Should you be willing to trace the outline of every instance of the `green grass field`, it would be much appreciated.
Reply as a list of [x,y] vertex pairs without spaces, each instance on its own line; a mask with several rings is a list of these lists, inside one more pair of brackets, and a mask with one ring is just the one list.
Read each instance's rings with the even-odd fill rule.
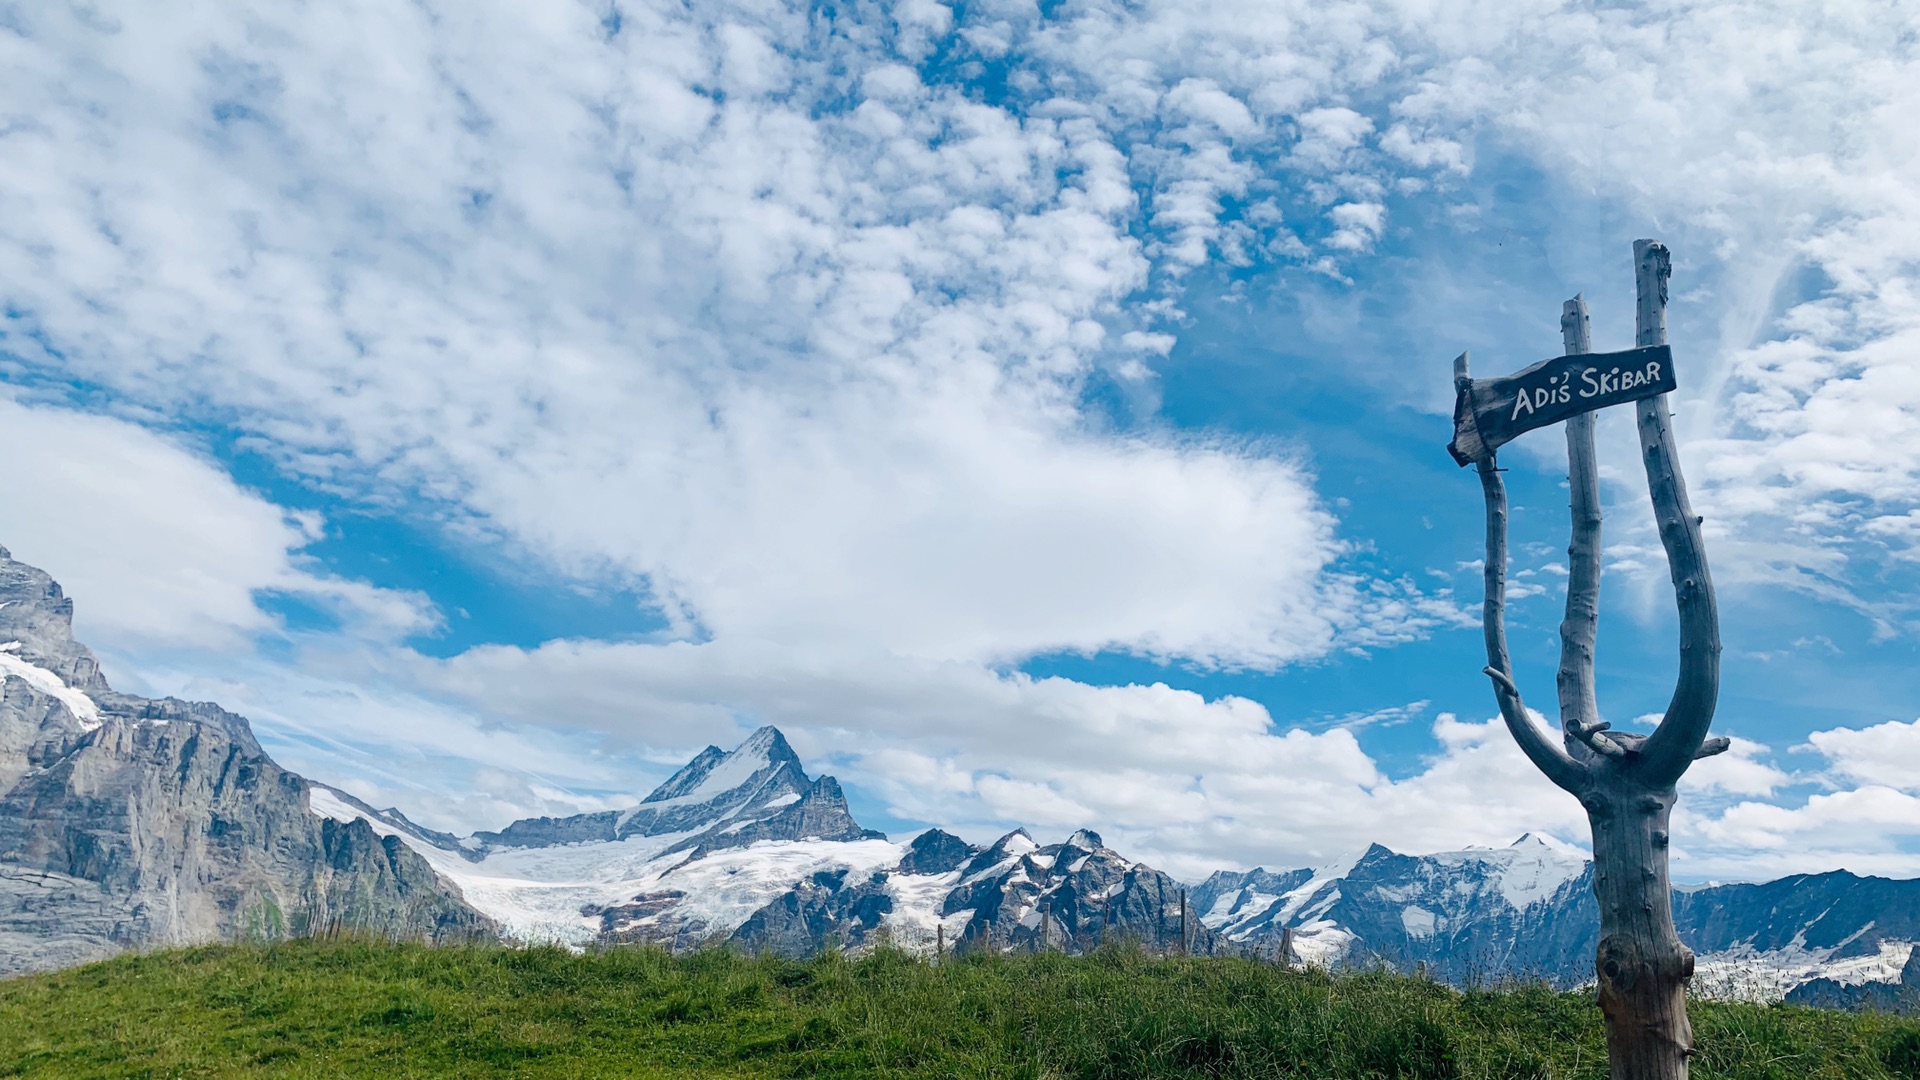
[[[169,951],[0,983],[0,1076],[784,1077],[1605,1077],[1601,1020],[1588,997],[1536,988],[1460,993],[1425,981],[1389,976],[1290,972],[1244,960],[1162,960],[1120,949],[1089,957],[968,958],[938,967],[897,953],[793,962],[714,951],[675,958],[652,949],[619,949],[580,956],[553,949],[400,946],[349,940]],[[1705,1002],[1694,1005],[1698,1077],[1863,1078],[1920,1076],[1920,1020]]]

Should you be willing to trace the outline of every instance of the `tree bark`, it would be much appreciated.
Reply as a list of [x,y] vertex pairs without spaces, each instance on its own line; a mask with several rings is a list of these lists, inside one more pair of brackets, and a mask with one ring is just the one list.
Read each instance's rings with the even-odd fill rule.
[[[1488,667],[1505,723],[1523,752],[1549,779],[1581,800],[1592,829],[1601,939],[1596,958],[1599,1003],[1606,1017],[1611,1080],[1686,1080],[1693,1044],[1685,993],[1694,969],[1694,956],[1679,940],[1672,919],[1668,848],[1676,781],[1694,759],[1727,749],[1727,739],[1706,739],[1717,699],[1720,644],[1715,601],[1697,517],[1692,514],[1677,459],[1666,400],[1660,397],[1636,403],[1643,458],[1658,528],[1670,565],[1680,622],[1680,663],[1676,689],[1663,719],[1651,736],[1608,732],[1595,703],[1593,668],[1600,572],[1600,513],[1590,414],[1568,424],[1572,524],[1568,593],[1557,682],[1566,748],[1546,738],[1530,718],[1511,672],[1504,627],[1507,509],[1504,485],[1492,457],[1478,463],[1487,513],[1484,622]],[[1664,345],[1669,254],[1657,241],[1636,241],[1639,345]],[[1584,301],[1578,296],[1563,309],[1563,332],[1568,353],[1591,352]],[[1456,385],[1467,380],[1467,356],[1455,361]]]
[[[1589,761],[1593,753],[1583,742],[1579,729],[1591,730],[1599,721],[1594,673],[1601,567],[1602,518],[1594,440],[1594,415],[1586,412],[1567,421],[1571,528],[1565,613],[1561,626],[1561,659],[1556,681],[1567,749],[1577,760]],[[1590,321],[1586,300],[1578,295],[1564,304],[1561,322],[1565,352],[1569,355],[1592,353]]]
[[[1484,671],[1493,681],[1501,713],[1508,730],[1530,761],[1556,784],[1578,796],[1585,786],[1584,771],[1579,763],[1535,727],[1512,675],[1504,624],[1504,580],[1507,558],[1506,542],[1508,506],[1504,485],[1494,455],[1489,455],[1477,464],[1486,510],[1486,554],[1483,570],[1483,630],[1488,663]],[[1453,362],[1456,387],[1470,382],[1468,354],[1464,353]]]
[[[1584,800],[1592,826],[1602,935],[1595,961],[1600,1003],[1607,1020],[1611,1076],[1616,1080],[1684,1080],[1694,1050],[1685,994],[1694,970],[1694,954],[1679,941],[1672,919],[1668,853],[1670,816],[1678,778],[1701,752],[1717,699],[1719,644],[1716,606],[1700,533],[1700,519],[1692,514],[1675,450],[1665,396],[1636,404],[1642,452],[1658,529],[1667,554],[1679,612],[1681,653],[1676,689],[1659,727],[1639,745],[1627,744],[1629,754],[1594,771],[1595,787]],[[1664,345],[1669,255],[1655,240],[1635,241],[1638,344]]]
[[1594,771],[1595,784],[1583,799],[1592,826],[1595,866],[1595,894],[1600,906],[1601,936],[1596,958],[1599,1003],[1607,1023],[1611,1080],[1685,1080],[1694,1046],[1686,1008],[1686,989],[1694,970],[1694,955],[1679,940],[1673,924],[1668,859],[1668,826],[1676,795],[1672,786],[1654,790],[1640,785],[1631,767],[1621,768],[1609,762]]
[[[1691,510],[1672,434],[1667,400],[1664,395],[1635,403],[1643,458],[1659,533],[1667,555],[1678,606],[1681,663],[1675,691],[1661,723],[1647,740],[1642,752],[1649,783],[1674,784],[1700,752],[1715,710],[1719,678],[1720,644],[1715,596],[1706,561],[1699,517]],[[1666,344],[1666,305],[1671,261],[1667,249],[1655,240],[1638,240],[1634,244],[1638,285],[1637,334],[1641,345]]]

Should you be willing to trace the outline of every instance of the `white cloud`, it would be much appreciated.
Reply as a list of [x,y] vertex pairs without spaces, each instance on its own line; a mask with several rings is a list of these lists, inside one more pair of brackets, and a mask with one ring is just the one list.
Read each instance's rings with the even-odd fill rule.
[[423,598],[317,573],[297,555],[324,527],[315,516],[295,516],[237,485],[220,466],[132,422],[54,408],[34,407],[0,396],[0,430],[7,431],[6,469],[0,479],[0,539],[18,559],[49,571],[75,599],[76,636],[111,650],[151,647],[232,649],[279,625],[257,602],[262,590],[294,594],[329,609],[356,633],[387,637],[428,629],[436,617]]
[[[1696,763],[1686,780],[1687,799],[1676,826],[1676,852],[1703,875],[1754,879],[1843,868],[1859,873],[1908,877],[1920,872],[1920,779],[1920,720],[1912,723],[1889,722],[1861,729],[1837,728],[1813,733],[1794,751],[1824,759],[1824,766],[1789,774],[1755,759],[1764,748],[1736,738],[1732,753]],[[1786,787],[1790,798],[1728,800],[1715,794],[1771,797]]]
[[[0,172],[0,261],[19,320],[7,339],[26,370],[91,380],[152,407],[238,425],[291,468],[371,500],[426,499],[565,572],[644,581],[689,632],[785,641],[818,637],[938,657],[1009,658],[1047,650],[1119,649],[1265,666],[1322,654],[1346,632],[1369,635],[1374,602],[1328,567],[1345,552],[1301,465],[1257,444],[1097,433],[1079,410],[1080,386],[1115,340],[1163,346],[1125,302],[1148,279],[1126,160],[1097,120],[1067,106],[1024,115],[928,87],[882,46],[835,38],[827,47],[872,98],[850,111],[819,107],[844,90],[807,50],[820,47],[805,17],[752,6],[623,6],[618,34],[584,8],[462,10],[458,34],[415,11],[376,6],[380,46],[370,61],[360,23],[278,6],[174,20],[132,5],[90,23],[44,8],[11,40],[23,73],[12,94],[38,121],[11,131]],[[1211,143],[1154,212],[1203,259],[1218,199],[1248,173],[1222,144]],[[1173,102],[1220,131],[1253,123],[1238,99],[1196,82]],[[937,11],[911,6],[897,15],[934,30]]]
[[[650,644],[562,641],[527,650],[495,645],[440,661],[404,651],[341,650],[321,639],[305,639],[300,670],[261,660],[228,665],[223,677],[160,670],[151,691],[218,700],[254,719],[271,752],[289,766],[442,829],[497,828],[520,817],[626,806],[709,741],[728,747],[763,722],[781,725],[815,774],[831,773],[903,819],[937,823],[982,841],[1018,824],[1054,834],[1092,826],[1128,853],[1193,880],[1221,866],[1310,867],[1375,842],[1412,853],[1504,844],[1530,830],[1584,846],[1588,828],[1580,805],[1537,774],[1497,719],[1468,723],[1444,712],[1430,725],[1435,749],[1408,774],[1391,776],[1356,740],[1357,729],[1419,718],[1425,701],[1310,729],[1279,726],[1260,704],[1153,685],[1099,686],[872,651],[810,650],[739,640]],[[1675,822],[1675,871],[1683,879],[1759,879],[1844,866],[1861,873],[1920,874],[1913,796],[1861,774],[1861,762],[1884,755],[1897,783],[1912,784],[1898,769],[1920,723],[1818,732],[1806,747],[1825,756],[1836,790],[1761,802],[1824,775],[1783,772],[1762,745],[1736,736],[1732,752],[1697,763],[1685,779]]]
[[310,657],[305,669],[260,658],[231,658],[211,675],[189,655],[184,666],[169,666],[169,657],[148,657],[144,670],[147,694],[213,701],[248,718],[262,744],[278,763],[303,775],[342,788],[378,807],[395,806],[420,824],[462,832],[501,827],[523,817],[571,814],[631,805],[644,795],[648,777],[658,780],[692,754],[691,750],[663,769],[661,761],[554,726],[502,724],[479,710],[452,705],[378,680],[340,678],[322,658]]
[[[1083,383],[1118,342],[1129,360],[1166,350],[1182,274],[1217,257],[1248,264],[1262,251],[1340,277],[1385,234],[1391,190],[1459,201],[1481,148],[1507,153],[1677,242],[1676,340],[1702,353],[1680,416],[1719,568],[1836,593],[1864,521],[1877,542],[1900,542],[1920,494],[1916,195],[1915,76],[1898,10],[1729,3],[1617,9],[1551,3],[1461,11],[1398,5],[1108,3],[967,13],[917,0],[825,36],[803,10],[742,4],[624,4],[618,26],[585,4],[448,9],[367,1],[340,9],[238,4],[188,13],[106,3],[87,15],[33,5],[0,38],[1,375],[35,386],[79,382],[153,414],[236,426],[295,472],[368,503],[419,501],[548,565],[595,580],[644,578],[693,644],[484,649],[447,663],[342,661],[341,680],[391,678],[404,688],[386,704],[306,692],[278,723],[467,750],[472,723],[405,694],[470,695],[462,708],[526,724],[584,724],[663,748],[777,719],[912,813],[954,821],[1083,816],[1174,860],[1309,861],[1373,839],[1414,850],[1581,828],[1577,808],[1532,773],[1497,726],[1441,718],[1436,758],[1417,776],[1388,780],[1348,732],[1274,734],[1259,707],[1153,687],[1099,687],[997,674],[986,664],[1044,650],[1119,648],[1210,663],[1272,665],[1416,635],[1460,617],[1447,599],[1337,571],[1344,549],[1303,465],[1263,445],[1108,432],[1081,411]],[[69,517],[7,535],[103,612],[102,634],[214,642],[268,628],[258,589],[331,595],[404,626],[417,608],[300,569],[303,528],[184,452],[120,423],[76,417],[46,444],[78,469],[123,451],[157,460],[89,480],[136,509],[104,549]],[[1695,866],[1740,865],[1740,844],[1805,862],[1841,850],[1893,867],[1912,793],[1878,762],[1899,760],[1897,725],[1813,740],[1849,787],[1792,805],[1712,803],[1785,786],[1752,743],[1700,768]],[[948,35],[1013,68],[1002,108],[911,69]],[[500,810],[588,804],[512,779]],[[1658,575],[1658,554],[1629,534],[1613,565]],[[1774,297],[1811,267],[1825,280],[1774,320]],[[505,775],[532,750],[505,738],[483,753]],[[168,506],[201,506],[182,533]],[[278,701],[233,689],[257,713]]]
[[1855,873],[1907,877],[1920,873],[1920,857],[1911,849],[1920,832],[1920,797],[1885,787],[1869,786],[1810,796],[1797,807],[1749,801],[1730,807],[1716,817],[1689,823],[1687,830],[1676,829],[1676,858],[1680,858],[1682,842],[1691,846],[1696,838],[1713,849],[1688,860],[1712,876],[1735,875],[1757,880],[1793,873],[1812,873],[1844,868]]
[[[1037,679],[955,662],[912,661],[884,653],[849,653],[718,641],[653,645],[557,641],[533,650],[487,647],[442,662],[413,658],[400,668],[386,662],[383,676],[510,721],[537,723],[559,717],[648,745],[728,743],[759,723],[778,723],[817,771],[828,771],[887,802],[897,816],[957,827],[979,838],[1018,823],[1055,832],[1091,825],[1123,848],[1168,869],[1197,874],[1225,864],[1313,865],[1375,841],[1414,851],[1508,842],[1529,829],[1583,840],[1584,818],[1577,803],[1544,780],[1518,752],[1500,722],[1464,723],[1445,713],[1432,725],[1440,749],[1417,775],[1394,781],[1361,748],[1350,728],[1276,731],[1266,708],[1240,698],[1211,699],[1163,685],[1098,687],[1060,678]],[[1419,703],[1394,712],[1409,717],[1426,706]]]
[[1808,744],[1829,760],[1833,773],[1847,781],[1883,786],[1920,795],[1920,719],[1909,723],[1891,721],[1863,729],[1840,728],[1815,732],[1808,736]]
[[[1689,794],[1723,793],[1730,795],[1770,796],[1792,780],[1787,773],[1760,758],[1770,750],[1767,746],[1744,738],[1732,737],[1729,751],[1695,762],[1682,779],[1681,789]],[[1663,717],[1654,713],[1650,725],[1656,725]]]
[[[1177,206],[1167,258],[1184,266],[1210,245],[1241,250],[1217,224],[1232,197],[1257,198],[1269,182],[1338,208],[1315,241],[1349,261],[1377,241],[1382,223],[1357,217],[1389,188],[1456,210],[1469,248],[1481,191],[1500,181],[1473,175],[1475,160],[1508,158],[1551,179],[1534,198],[1563,206],[1562,222],[1533,237],[1562,274],[1587,283],[1602,336],[1629,324],[1624,231],[1604,252],[1606,266],[1568,267],[1570,256],[1588,257],[1595,220],[1666,238],[1676,249],[1674,340],[1686,359],[1678,412],[1697,507],[1726,530],[1715,547],[1722,581],[1782,583],[1888,624],[1912,622],[1912,601],[1874,602],[1877,543],[1860,543],[1862,523],[1899,521],[1920,499],[1920,470],[1904,448],[1920,441],[1920,271],[1920,144],[1910,137],[1910,118],[1920,106],[1920,61],[1899,45],[1913,34],[1910,15],[1886,4],[1784,5],[1744,0],[1608,7],[1559,2],[1480,8],[1236,3],[1193,5],[1164,0],[1142,4],[1088,3],[1035,32],[1030,46],[1050,65],[1066,69],[1122,123],[1174,119],[1169,90],[1202,83],[1298,130],[1293,147],[1242,137],[1232,155],[1270,177],[1197,184],[1186,174],[1220,155],[1213,146],[1135,155],[1135,169]],[[1440,411],[1452,400],[1440,361],[1409,384],[1415,404]],[[1506,301],[1455,281],[1452,264],[1435,269],[1432,291],[1495,307]],[[1610,425],[1607,458],[1633,461],[1629,425]],[[1310,264],[1345,282],[1342,262]]]
[[1385,206],[1377,202],[1341,203],[1328,212],[1337,229],[1324,243],[1335,250],[1362,251],[1368,250],[1384,231],[1386,218]]
[[1167,103],[1170,108],[1191,119],[1209,124],[1228,136],[1246,135],[1258,131],[1258,123],[1244,104],[1209,79],[1184,79],[1168,93]]

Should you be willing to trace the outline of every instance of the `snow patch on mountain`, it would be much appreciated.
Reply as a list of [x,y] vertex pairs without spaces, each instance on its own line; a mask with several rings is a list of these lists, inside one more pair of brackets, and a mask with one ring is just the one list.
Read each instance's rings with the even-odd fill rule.
[[[610,930],[626,933],[659,928],[668,939],[696,942],[734,931],[757,910],[811,875],[840,871],[862,875],[897,864],[904,847],[887,841],[761,841],[746,847],[722,849],[695,859],[691,853],[669,851],[686,833],[494,851],[476,863],[363,810],[330,788],[315,784],[309,800],[313,813],[339,820],[366,820],[379,834],[397,836],[419,853],[476,909],[500,922],[509,936],[524,941],[583,946]],[[635,917],[608,928],[602,916],[607,910],[637,905]]]
[[1346,961],[1357,936],[1330,920],[1317,919],[1307,921],[1293,928],[1289,941],[1295,958],[1307,965],[1332,968]]
[[[695,805],[715,800],[743,788],[759,774],[774,767],[776,747],[784,748],[784,742],[774,728],[762,728],[734,751],[719,757],[689,789],[672,795],[662,794],[677,780],[692,779],[683,775],[670,780],[635,809],[663,809],[674,806]],[[779,764],[786,764],[789,752]],[[798,801],[798,794],[793,794],[792,801]]]
[[937,947],[942,930],[947,944],[957,943],[974,914],[974,908],[961,909],[942,915],[943,904],[960,880],[960,872],[954,871],[942,874],[891,874],[885,888],[894,905],[882,922],[894,944],[913,951],[930,951]]
[[97,704],[88,694],[70,686],[56,673],[29,662],[17,654],[21,647],[21,641],[0,642],[0,679],[9,676],[19,678],[37,691],[60,701],[86,731],[99,728],[102,722]]
[[1523,909],[1550,899],[1563,887],[1584,873],[1588,859],[1578,848],[1528,833],[1504,849],[1470,849],[1427,856],[1441,865],[1460,867],[1472,862],[1485,863],[1491,870],[1491,876],[1499,892],[1514,909]]
[[1402,923],[1409,935],[1416,938],[1430,937],[1434,934],[1439,920],[1434,913],[1418,905],[1410,905],[1403,910],[1401,917]]
[[1824,978],[1847,987],[1872,983],[1896,983],[1914,950],[1914,942],[1882,941],[1872,955],[1835,958],[1836,949],[1810,948],[1798,940],[1784,949],[1758,950],[1747,944],[1697,957],[1692,992],[1716,999],[1768,1002],[1781,1000],[1791,989],[1816,978]]

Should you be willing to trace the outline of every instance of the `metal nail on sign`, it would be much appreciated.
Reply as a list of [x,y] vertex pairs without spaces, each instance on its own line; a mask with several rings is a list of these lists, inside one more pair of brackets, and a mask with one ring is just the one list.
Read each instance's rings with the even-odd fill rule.
[[1565,421],[1582,413],[1671,392],[1677,387],[1669,346],[1662,345],[1619,352],[1569,355],[1542,361],[1508,377],[1469,380],[1458,387],[1454,417],[1456,435],[1447,449],[1461,466],[1488,458],[1501,446],[1529,430]]

